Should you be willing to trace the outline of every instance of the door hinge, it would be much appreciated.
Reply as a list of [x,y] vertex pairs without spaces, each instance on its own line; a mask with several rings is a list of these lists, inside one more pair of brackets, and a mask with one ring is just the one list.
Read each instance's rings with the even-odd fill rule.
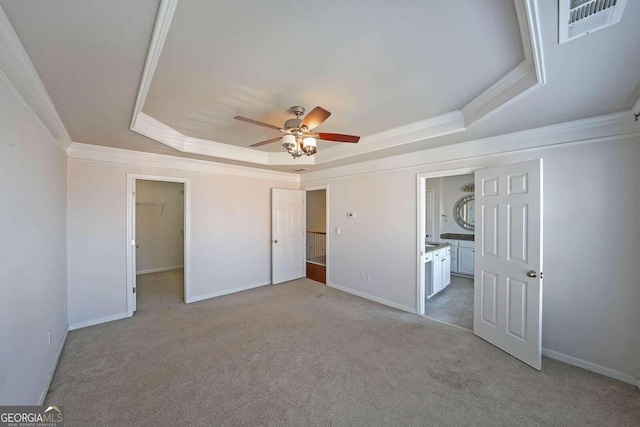
[[135,295],[136,291],[136,287],[133,287],[133,292]]

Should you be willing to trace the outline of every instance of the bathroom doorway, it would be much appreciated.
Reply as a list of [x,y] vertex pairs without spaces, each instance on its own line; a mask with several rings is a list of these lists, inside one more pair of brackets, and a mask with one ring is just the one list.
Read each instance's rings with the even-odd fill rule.
[[474,312],[474,263],[475,241],[474,177],[473,170],[459,170],[441,174],[426,174],[418,176],[418,197],[419,215],[418,234],[420,258],[419,265],[419,303],[417,309],[418,314],[465,329],[473,330]]

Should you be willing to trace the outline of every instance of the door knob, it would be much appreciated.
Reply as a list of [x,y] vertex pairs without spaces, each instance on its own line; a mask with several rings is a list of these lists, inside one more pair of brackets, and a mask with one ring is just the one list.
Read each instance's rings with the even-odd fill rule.
[[278,241],[279,240],[274,240],[274,244],[275,242],[277,245]]
[[530,270],[525,274],[529,277],[532,278],[536,278],[538,276],[536,271],[534,270]]

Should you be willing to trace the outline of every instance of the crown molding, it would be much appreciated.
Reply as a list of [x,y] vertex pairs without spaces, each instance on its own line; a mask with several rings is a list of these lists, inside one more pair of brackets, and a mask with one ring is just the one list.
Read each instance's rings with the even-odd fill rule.
[[319,164],[355,156],[410,143],[433,138],[459,132],[465,130],[463,114],[459,110],[448,113],[365,137],[361,138],[359,143],[355,145],[346,144],[337,146],[329,149],[318,152],[314,157],[317,157],[316,164]]
[[546,84],[546,75],[544,63],[540,28],[536,0],[514,0],[523,46],[524,60],[497,82],[467,104],[461,110],[465,118],[465,126],[469,128],[531,93]]
[[275,181],[300,183],[300,174],[276,171],[240,166],[172,156],[127,150],[81,143],[72,142],[67,151],[68,157],[72,159],[151,168],[171,169],[175,170],[206,173],[212,174]]
[[190,137],[183,134],[144,113],[139,113],[136,117],[133,130],[143,135],[160,142],[179,151],[184,152],[253,163],[265,165],[315,165],[315,156],[304,156],[294,160],[287,152],[265,152],[223,143]]
[[0,70],[2,70],[2,79],[10,84],[12,88],[32,115],[64,152],[71,143],[71,139],[42,81],[9,20],[0,6]]
[[136,117],[132,129],[141,134],[171,147],[179,151],[248,162],[266,165],[269,164],[268,153],[247,148],[189,137],[153,118],[144,113],[139,113]]
[[159,59],[179,0],[161,0],[159,6],[150,43],[147,54],[132,116],[132,120],[130,128],[135,131],[135,126],[138,116],[142,111]]
[[266,165],[314,165],[337,160],[463,131],[530,93],[545,84],[545,76],[536,0],[513,0],[519,25],[525,59],[494,84],[475,98],[461,109],[379,133],[363,137],[358,145],[343,145],[323,150],[314,156],[294,160],[285,153],[271,153],[228,144],[185,136],[176,130],[146,115],[142,111],[178,1],[179,0],[162,0],[159,9],[133,113],[131,129],[146,136],[180,151]]
[[634,122],[633,117],[628,111],[615,113],[558,124],[507,134],[463,142],[435,148],[352,164],[302,174],[302,183],[321,181],[345,177],[434,164],[500,154],[567,144],[600,142],[640,136],[640,124]]

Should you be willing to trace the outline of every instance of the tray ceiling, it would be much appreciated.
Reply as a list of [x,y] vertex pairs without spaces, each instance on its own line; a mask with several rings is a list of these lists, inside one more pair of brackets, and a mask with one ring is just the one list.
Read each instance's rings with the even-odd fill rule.
[[[287,110],[291,105],[303,105],[309,110],[319,104],[334,113],[318,130],[366,136],[459,109],[520,63],[524,57],[518,22],[513,1],[471,2],[367,2],[367,6],[354,2],[323,2],[321,8],[308,1],[252,2],[250,7],[244,2],[192,0],[178,3],[142,112],[188,136],[244,147],[279,134],[232,120],[235,115],[251,117],[280,126],[289,117]],[[274,143],[259,149],[282,152],[280,144]],[[336,144],[322,143],[319,150]]]
[[[557,3],[532,0],[409,2],[393,5],[376,1],[361,10],[349,3],[323,2],[319,11],[312,2],[243,2],[187,0],[32,0],[26,1],[0,0],[10,23],[26,51],[62,119],[60,126],[74,142],[287,171],[300,167],[316,170],[431,148],[629,109],[640,95],[638,76],[640,28],[635,24],[640,14],[640,4],[631,1],[620,24],[564,45],[557,44]],[[318,155],[293,161],[277,143],[262,149],[247,148],[252,143],[278,135],[234,120],[232,116],[243,115],[278,125],[288,118],[287,108],[298,103],[309,109],[319,104],[334,113],[318,130],[363,135],[360,144],[320,144]],[[163,36],[151,71],[146,70],[166,4],[178,5],[166,22],[166,41]]]

